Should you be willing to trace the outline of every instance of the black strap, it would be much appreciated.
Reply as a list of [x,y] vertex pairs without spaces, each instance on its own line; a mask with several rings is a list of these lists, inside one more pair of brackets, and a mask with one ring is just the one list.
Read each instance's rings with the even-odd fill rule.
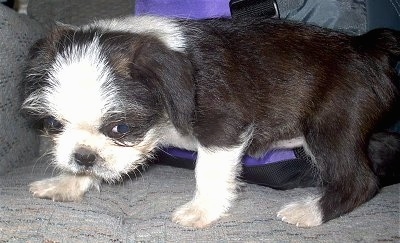
[[[282,161],[274,163],[257,166],[248,167],[243,165],[242,169],[241,180],[251,183],[266,186],[277,189],[284,190],[299,187],[310,187],[320,185],[315,169],[312,164],[310,157],[305,152],[302,147],[294,149],[295,157],[297,158]],[[196,161],[193,159],[189,159],[172,155],[162,150],[158,150],[154,157],[154,162],[159,164],[195,170]]]
[[257,17],[264,16],[272,18],[279,18],[279,12],[277,4],[275,0],[231,0],[229,4],[232,18],[249,17]]
[[241,179],[247,182],[270,187],[275,189],[284,190],[302,187],[313,187],[321,184],[320,182],[310,157],[306,153],[302,147],[293,150],[296,156],[296,159],[285,160],[275,163],[258,166],[246,167],[247,166],[242,167]]

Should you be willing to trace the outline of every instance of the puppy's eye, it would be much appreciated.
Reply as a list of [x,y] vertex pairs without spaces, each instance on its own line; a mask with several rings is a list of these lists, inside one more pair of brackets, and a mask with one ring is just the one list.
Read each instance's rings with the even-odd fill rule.
[[114,126],[108,134],[109,137],[114,138],[120,138],[124,136],[131,131],[131,127],[129,125],[122,123]]
[[61,132],[61,131],[63,127],[62,123],[53,117],[49,117],[44,119],[44,129],[50,133],[57,133]]

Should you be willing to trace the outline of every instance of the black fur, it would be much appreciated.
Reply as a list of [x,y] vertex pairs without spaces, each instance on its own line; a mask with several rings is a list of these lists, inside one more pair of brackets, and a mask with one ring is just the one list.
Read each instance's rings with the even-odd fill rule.
[[382,187],[396,183],[400,183],[400,134],[392,132],[380,132],[372,135],[370,141],[368,153],[371,160],[373,164],[372,168],[374,172],[377,176],[379,180],[379,185]]
[[197,103],[193,128],[197,138],[204,146],[227,146],[239,143],[239,138],[246,128],[254,124],[254,132],[248,152],[256,156],[263,153],[272,142],[303,135],[315,159],[323,181],[323,195],[320,201],[324,222],[349,211],[374,196],[378,191],[378,180],[370,168],[371,164],[366,151],[371,133],[386,113],[391,109],[397,92],[394,83],[399,82],[392,65],[400,55],[400,33],[388,30],[376,30],[359,37],[351,37],[343,34],[314,27],[309,27],[266,20],[249,20],[245,22],[212,20],[194,23],[186,29],[189,43],[188,56],[195,68],[196,93]]
[[[255,157],[264,153],[273,142],[304,136],[323,180],[323,193],[320,202],[324,221],[337,217],[349,211],[373,197],[379,190],[378,181],[374,171],[379,175],[380,167],[386,166],[384,161],[373,164],[369,158],[375,159],[375,152],[380,146],[371,141],[372,155],[367,153],[370,137],[385,115],[391,110],[398,93],[395,83],[399,83],[399,78],[395,73],[393,65],[400,56],[400,32],[384,29],[372,31],[359,37],[354,37],[316,27],[263,19],[180,21],[187,45],[184,53],[171,50],[152,35],[108,32],[102,38],[105,53],[114,69],[122,87],[121,96],[126,100],[138,100],[148,112],[139,120],[151,123],[163,121],[164,112],[182,134],[191,134],[205,147],[227,147],[240,144],[242,134],[252,128],[253,134],[247,152]],[[50,64],[59,45],[63,49],[69,41],[84,43],[92,38],[97,30],[73,32],[75,39],[65,37],[72,34],[69,30],[49,38],[39,53],[32,56],[41,65]],[[43,85],[32,75],[27,84],[29,94],[36,85]],[[128,112],[127,117],[137,116]],[[37,62],[30,68],[35,69]]]

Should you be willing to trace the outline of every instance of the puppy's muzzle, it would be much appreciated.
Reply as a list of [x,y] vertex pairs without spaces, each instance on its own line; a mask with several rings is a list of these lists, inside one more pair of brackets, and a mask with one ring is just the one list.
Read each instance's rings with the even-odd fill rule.
[[83,166],[86,168],[92,167],[95,163],[97,159],[98,155],[91,150],[83,147],[80,148],[79,147],[73,155],[75,161],[78,165]]

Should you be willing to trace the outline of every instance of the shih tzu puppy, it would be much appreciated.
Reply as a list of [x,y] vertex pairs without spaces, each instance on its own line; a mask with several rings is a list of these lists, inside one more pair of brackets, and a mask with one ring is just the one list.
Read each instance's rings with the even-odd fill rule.
[[370,157],[367,152],[370,138],[384,117],[391,111],[398,96],[396,84],[400,81],[393,67],[400,54],[400,33],[386,29],[375,30],[363,35],[355,37],[315,27],[263,18],[247,19],[180,20],[149,16],[143,16],[99,21],[82,27],[60,26],[45,38],[38,41],[31,49],[24,88],[23,110],[44,124],[44,129],[54,140],[53,163],[64,172],[56,177],[31,183],[30,189],[35,197],[64,201],[80,200],[86,191],[102,182],[113,182],[142,165],[158,147],[170,146],[197,151],[196,176],[196,190],[192,200],[175,211],[172,220],[182,225],[202,228],[217,220],[229,210],[236,195],[241,158],[245,154],[261,156],[270,148],[304,146],[310,155],[322,181],[321,194],[284,206],[277,214],[284,221],[302,227],[315,226],[346,213],[372,198],[379,190],[377,177],[373,172]]

